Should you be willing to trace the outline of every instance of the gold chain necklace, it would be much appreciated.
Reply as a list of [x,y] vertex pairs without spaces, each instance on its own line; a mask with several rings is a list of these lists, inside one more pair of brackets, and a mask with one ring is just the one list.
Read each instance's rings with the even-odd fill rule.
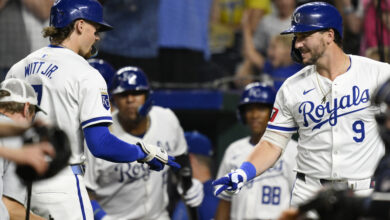
[[324,104],[325,103],[327,99],[327,95],[332,91],[332,88],[330,88],[328,92],[325,93],[320,83],[319,76],[318,78],[319,73],[317,72],[316,71],[316,76],[317,82],[322,94],[323,94],[323,98],[321,100],[321,104]]

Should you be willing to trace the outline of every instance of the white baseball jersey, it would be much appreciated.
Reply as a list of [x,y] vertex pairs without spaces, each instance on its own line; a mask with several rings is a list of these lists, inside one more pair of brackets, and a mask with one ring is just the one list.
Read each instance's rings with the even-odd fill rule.
[[94,124],[101,123],[111,123],[112,121],[106,84],[104,80],[97,70],[90,66],[86,60],[74,52],[66,48],[51,46],[53,47],[45,47],[32,53],[14,65],[8,73],[6,78],[20,78],[25,80],[33,86],[38,95],[38,104],[47,112],[47,116],[39,112],[36,117],[50,124],[54,124],[58,126],[66,132],[70,140],[72,155],[71,154],[70,164],[79,164],[84,161],[83,148],[83,135],[81,129]]
[[[38,94],[38,104],[46,111],[47,115],[39,112],[36,117],[47,123],[56,125],[66,132],[70,141],[71,153],[70,164],[81,164],[85,161],[82,128],[99,123],[111,123],[112,121],[106,83],[97,70],[90,66],[86,60],[71,50],[56,46],[48,46],[32,53],[14,65],[7,74],[7,78],[21,78],[30,83]],[[92,209],[83,180],[83,176],[74,174],[69,166],[52,178],[34,183],[31,206],[34,211],[47,218],[51,215],[55,219],[93,219]]]
[[[376,121],[373,117],[379,108],[371,106],[371,98],[375,89],[390,77],[390,65],[359,56],[350,55],[351,64],[346,73],[340,75],[333,81],[319,75],[314,65],[308,66],[286,80],[277,94],[272,115],[267,129],[287,133],[299,132],[297,166],[297,171],[315,178],[334,179],[347,179],[356,180],[370,178],[373,174],[378,162],[384,153],[384,146],[378,134]],[[322,103],[323,96],[327,99]]]
[[[246,183],[240,191],[239,193],[232,196],[228,194],[223,193],[218,196],[220,198],[231,202],[231,208],[230,219],[277,219],[283,210],[289,207],[291,192],[295,178],[295,172],[292,170],[296,167],[297,141],[291,140],[286,148],[284,155],[276,162],[274,166],[255,178]],[[250,142],[250,137],[246,137],[233,142],[226,150],[218,172],[218,178],[222,177],[227,173],[234,169],[237,169],[247,158],[254,146]]]
[[[96,193],[96,199],[109,216],[115,219],[169,219],[166,209],[168,203],[167,186],[167,177],[168,167],[166,166],[163,171],[157,172],[149,170],[148,165],[135,162],[118,164],[102,160],[88,155],[85,178],[87,187]],[[110,127],[113,134],[122,140],[131,143],[135,143],[141,140],[146,143],[155,145],[166,149],[169,155],[177,156],[183,154],[187,151],[187,146],[182,129],[177,118],[170,109],[153,106],[149,113],[150,121],[150,126],[143,137],[134,136],[123,130],[118,120],[118,112],[113,113],[113,125]]]
[[[22,183],[18,176],[15,174],[16,169],[16,165],[10,161],[0,158],[0,172],[1,176],[0,181],[0,199],[4,195],[24,205],[26,201],[26,197],[27,193],[26,188]],[[18,137],[10,137],[6,138],[0,138],[0,146],[4,146],[8,148],[20,148],[23,144],[22,138]],[[1,199],[0,201],[0,219],[5,220],[9,219],[9,213]],[[4,115],[0,114],[0,122],[12,122],[12,120]]]

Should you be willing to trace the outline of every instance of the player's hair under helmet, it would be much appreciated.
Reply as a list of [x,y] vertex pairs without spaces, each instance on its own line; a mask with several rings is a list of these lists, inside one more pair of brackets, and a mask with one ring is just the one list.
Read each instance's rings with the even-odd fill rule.
[[114,77],[116,71],[113,66],[106,61],[102,59],[89,59],[88,61],[91,66],[98,70],[106,82],[108,91],[110,91],[111,86],[113,77]]
[[245,124],[246,123],[245,114],[245,106],[251,104],[261,104],[266,105],[272,108],[273,105],[275,100],[276,93],[275,89],[271,86],[264,83],[256,82],[252,83],[251,83],[246,86],[244,91],[241,96],[240,103],[238,104],[237,111],[237,116],[240,121]]
[[[390,79],[389,79],[376,90],[375,91],[373,95],[372,104],[376,106],[379,106],[380,110],[375,116],[378,125],[379,133],[386,147],[386,153],[390,153]],[[386,122],[389,121],[389,123]]]
[[100,25],[99,31],[107,31],[112,29],[112,26],[107,23],[103,20],[103,9],[101,4],[96,0],[56,0],[51,8],[50,17],[50,26],[54,26],[56,28],[63,28],[65,27],[75,20],[79,19],[83,19]]
[[144,104],[138,109],[138,113],[142,116],[146,116],[150,110],[153,104],[152,93],[147,77],[143,70],[137,67],[131,66],[127,66],[118,70],[113,77],[110,92],[111,96],[122,93],[131,91],[132,92],[138,92],[146,94],[146,99]]
[[[296,8],[292,16],[291,24],[290,28],[282,32],[281,34],[287,34],[300,33],[330,29],[334,29],[340,36],[342,39],[343,35],[343,29],[342,18],[340,14],[337,9],[333,6],[327,3],[323,2],[310,2],[302,5]],[[302,63],[302,58],[300,52],[294,47],[296,38],[294,37],[292,44],[292,48],[291,55],[295,62]]]

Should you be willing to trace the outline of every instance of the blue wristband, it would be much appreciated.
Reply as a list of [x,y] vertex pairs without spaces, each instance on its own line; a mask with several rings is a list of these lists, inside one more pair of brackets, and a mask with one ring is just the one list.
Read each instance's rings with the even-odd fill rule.
[[256,170],[255,166],[251,163],[247,161],[241,164],[240,169],[244,170],[245,174],[246,172],[247,177],[247,181],[251,180],[252,179],[256,176]]
[[105,215],[106,217],[106,212],[100,207],[99,203],[95,200],[91,200],[91,204],[93,209],[94,216],[94,220],[101,220]]

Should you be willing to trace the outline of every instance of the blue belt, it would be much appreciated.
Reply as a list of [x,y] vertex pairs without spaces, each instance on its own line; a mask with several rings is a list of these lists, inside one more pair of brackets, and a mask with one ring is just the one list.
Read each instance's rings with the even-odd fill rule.
[[75,175],[84,175],[85,171],[85,166],[81,164],[78,164],[74,165],[70,165],[72,170]]

